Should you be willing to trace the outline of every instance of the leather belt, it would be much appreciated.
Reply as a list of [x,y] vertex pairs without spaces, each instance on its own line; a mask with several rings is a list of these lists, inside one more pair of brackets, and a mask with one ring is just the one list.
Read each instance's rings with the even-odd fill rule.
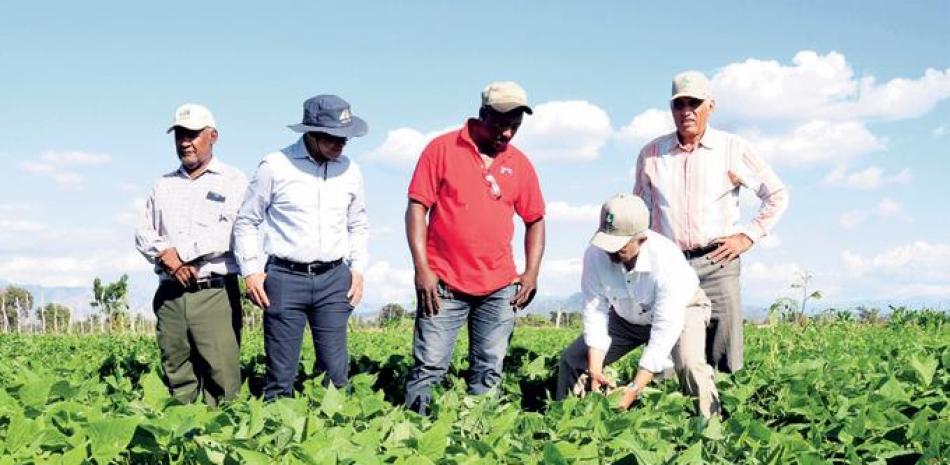
[[706,246],[682,251],[686,259],[691,259],[701,257],[717,249],[719,244],[715,243],[711,243]]
[[342,259],[326,262],[317,261],[308,263],[301,263],[277,257],[269,257],[269,263],[282,267],[294,272],[314,275],[318,275],[326,272],[343,263]]
[[236,280],[235,275],[230,275],[226,276],[222,275],[212,275],[207,277],[201,278],[194,283],[187,286],[182,286],[176,279],[163,279],[160,284],[162,286],[172,286],[181,289],[185,292],[191,293],[203,290],[214,289],[222,289],[227,286],[228,278]]

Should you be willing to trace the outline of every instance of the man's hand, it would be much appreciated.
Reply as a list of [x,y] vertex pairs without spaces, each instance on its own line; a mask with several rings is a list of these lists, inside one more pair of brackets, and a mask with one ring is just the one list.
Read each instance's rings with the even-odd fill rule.
[[522,309],[529,305],[535,296],[537,291],[537,273],[528,273],[526,272],[518,277],[513,283],[518,285],[519,290],[510,302],[516,309]]
[[598,391],[605,387],[611,389],[617,388],[615,382],[601,371],[590,371],[591,392]]
[[708,257],[713,263],[728,262],[734,259],[751,248],[753,243],[751,239],[743,233],[738,233],[733,235],[714,239],[712,242],[718,244],[718,248],[713,251]]
[[623,395],[620,400],[617,407],[621,410],[625,410],[629,409],[632,404],[634,404],[639,397],[640,393],[640,389],[635,387],[635,383],[633,386],[628,385],[623,387]]
[[266,310],[270,305],[269,300],[264,289],[264,282],[267,276],[265,272],[260,272],[249,275],[245,277],[245,282],[248,298],[256,305],[263,310]]
[[197,267],[193,265],[183,264],[174,271],[173,276],[183,287],[187,287],[195,283],[198,278],[198,271]]
[[438,295],[438,276],[428,266],[417,268],[415,274],[415,283],[417,300],[423,311],[424,317],[430,317],[438,314],[440,307],[440,303]]
[[171,247],[164,250],[156,257],[158,261],[167,273],[174,275],[179,268],[183,265],[183,263],[175,247]]
[[351,286],[347,293],[347,297],[351,306],[357,306],[362,299],[364,279],[361,273],[351,270],[352,280]]

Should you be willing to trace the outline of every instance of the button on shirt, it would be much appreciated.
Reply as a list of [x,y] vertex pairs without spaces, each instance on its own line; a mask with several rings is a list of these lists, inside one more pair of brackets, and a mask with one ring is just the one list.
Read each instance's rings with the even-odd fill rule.
[[[496,156],[487,169],[469,132],[470,119],[463,127],[435,138],[423,151],[417,163],[408,191],[408,197],[430,209],[426,249],[430,266],[435,274],[451,288],[472,295],[487,295],[511,283],[517,275],[511,245],[514,233],[513,215],[517,213],[526,224],[543,219],[545,206],[535,170],[525,155],[511,144]],[[498,190],[494,195],[488,174],[496,180]]]
[[[307,150],[301,137],[297,142],[278,152],[268,154],[260,164],[252,180],[234,228],[235,252],[242,272],[245,276],[264,271],[267,256],[273,256],[300,263],[323,262],[345,259],[353,270],[362,273],[366,268],[368,227],[362,174],[356,163],[344,156],[322,163],[315,162]],[[261,234],[263,238],[263,250],[261,250]]]
[[[787,207],[789,198],[786,187],[773,171],[756,153],[748,142],[737,136],[708,127],[694,152],[687,152],[681,149],[676,132],[657,138],[642,149],[637,162],[634,193],[644,200],[651,212],[651,228],[674,240],[681,249],[688,250],[706,246],[715,238],[741,233],[756,241],[769,233]],[[739,192],[741,187],[750,188],[762,201],[762,205],[750,223],[740,225]]]
[[699,280],[678,247],[668,239],[652,231],[646,231],[648,239],[642,245],[634,267],[630,272],[620,263],[614,263],[605,251],[590,245],[585,252],[581,282],[584,305],[583,309],[584,339],[587,346],[606,352],[612,343],[608,331],[609,312],[612,308],[624,320],[636,325],[651,325],[649,340],[639,362],[639,366],[657,374],[672,365],[670,354],[684,327],[686,308],[698,290]]
[[192,180],[183,167],[160,178],[156,183],[146,202],[146,206],[135,235],[136,247],[150,262],[156,264],[155,271],[164,279],[172,279],[157,262],[158,254],[172,246],[176,249],[182,261],[191,262],[198,259],[198,276],[202,278],[214,274],[225,275],[239,272],[232,253],[231,240],[232,227],[248,183],[245,175],[239,170],[212,158],[205,172]]

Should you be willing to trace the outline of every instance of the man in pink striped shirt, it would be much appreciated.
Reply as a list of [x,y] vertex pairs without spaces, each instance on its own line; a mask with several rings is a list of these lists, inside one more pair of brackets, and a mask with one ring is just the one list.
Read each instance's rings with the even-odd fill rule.
[[[674,76],[670,105],[676,131],[653,140],[642,149],[637,160],[634,193],[644,200],[651,212],[651,228],[669,238],[680,247],[700,278],[700,285],[712,302],[712,318],[707,329],[706,354],[708,362],[718,370],[731,373],[741,369],[743,362],[743,343],[741,301],[739,286],[740,255],[771,231],[788,205],[788,189],[747,141],[735,135],[711,128],[707,123],[715,105],[708,78],[699,72],[687,71]],[[763,202],[754,218],[749,223],[741,223],[738,199],[740,187],[750,188]]]

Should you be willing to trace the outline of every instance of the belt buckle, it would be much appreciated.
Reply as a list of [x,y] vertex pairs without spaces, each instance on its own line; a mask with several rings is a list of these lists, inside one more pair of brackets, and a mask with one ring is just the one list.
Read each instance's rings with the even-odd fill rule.
[[321,264],[318,262],[312,262],[307,264],[307,273],[313,275],[318,274]]

